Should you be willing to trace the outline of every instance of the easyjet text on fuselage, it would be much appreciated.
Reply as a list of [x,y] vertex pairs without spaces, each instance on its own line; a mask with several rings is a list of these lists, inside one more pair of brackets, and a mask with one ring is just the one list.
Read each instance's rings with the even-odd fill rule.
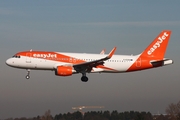
[[36,58],[57,58],[57,54],[53,54],[49,53],[45,54],[35,54],[37,53],[33,54],[33,57]]

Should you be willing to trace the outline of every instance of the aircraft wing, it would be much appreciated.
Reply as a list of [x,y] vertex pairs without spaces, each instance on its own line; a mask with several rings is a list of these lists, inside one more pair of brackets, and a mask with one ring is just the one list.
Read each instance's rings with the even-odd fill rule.
[[116,47],[114,47],[110,53],[109,52],[108,56],[105,57],[100,59],[88,62],[86,62],[78,64],[73,65],[74,69],[78,72],[83,72],[81,71],[90,72],[91,71],[93,67],[95,67],[99,65],[103,65],[105,63],[103,62],[111,58],[114,54],[116,50]]

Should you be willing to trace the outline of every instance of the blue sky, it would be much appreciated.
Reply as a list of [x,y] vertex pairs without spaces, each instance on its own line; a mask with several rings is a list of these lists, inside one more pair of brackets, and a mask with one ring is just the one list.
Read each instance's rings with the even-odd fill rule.
[[[167,106],[171,103],[175,103],[180,100],[178,92],[180,90],[179,86],[180,82],[179,77],[180,65],[179,61],[180,57],[179,55],[180,51],[179,46],[180,30],[179,1],[170,1],[166,0],[152,1],[125,1],[115,0],[111,1],[107,0],[75,1],[25,1],[21,0],[17,1],[8,0],[4,1],[0,1],[0,71],[0,93],[1,97],[0,102],[0,118],[15,117],[29,117],[41,115],[49,108],[53,114],[63,113],[71,111],[71,106],[88,105],[103,105],[107,110],[130,111],[128,110],[143,111],[149,111],[152,113],[164,113]],[[87,74],[90,80],[86,83],[82,83],[80,80],[81,75],[74,75],[70,77],[56,77],[52,71],[31,71],[31,80],[25,80],[26,71],[12,68],[5,65],[5,61],[10,57],[17,52],[31,49],[36,50],[46,50],[68,52],[75,52],[98,53],[105,47],[108,53],[114,46],[117,46],[116,54],[137,54],[143,51],[149,44],[163,29],[167,29],[172,30],[172,36],[165,56],[174,60],[174,64],[170,66],[149,70],[131,73],[119,74]]]

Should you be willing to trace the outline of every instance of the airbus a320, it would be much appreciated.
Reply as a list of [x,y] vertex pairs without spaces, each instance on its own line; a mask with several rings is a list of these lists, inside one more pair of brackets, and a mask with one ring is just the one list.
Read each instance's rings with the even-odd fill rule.
[[109,54],[105,54],[105,50],[103,50],[100,54],[96,54],[74,53],[61,52],[45,51],[36,51],[32,50],[19,52],[15,54],[12,58],[9,58],[6,62],[7,65],[15,68],[26,69],[27,71],[26,79],[30,79],[30,70],[51,70],[55,71],[55,75],[60,76],[70,76],[74,74],[81,73],[82,75],[81,79],[84,83],[88,81],[87,73],[119,73],[136,71],[148,69],[155,68],[171,64],[173,63],[173,60],[164,57],[168,43],[170,39],[171,31],[169,30],[163,30],[152,42],[143,52],[137,55],[115,55],[116,48],[115,46]]

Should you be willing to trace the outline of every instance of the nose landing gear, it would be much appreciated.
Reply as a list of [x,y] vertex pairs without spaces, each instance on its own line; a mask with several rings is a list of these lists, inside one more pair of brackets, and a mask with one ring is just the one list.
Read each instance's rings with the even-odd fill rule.
[[27,72],[26,79],[29,79],[30,77],[30,69],[28,69]]

